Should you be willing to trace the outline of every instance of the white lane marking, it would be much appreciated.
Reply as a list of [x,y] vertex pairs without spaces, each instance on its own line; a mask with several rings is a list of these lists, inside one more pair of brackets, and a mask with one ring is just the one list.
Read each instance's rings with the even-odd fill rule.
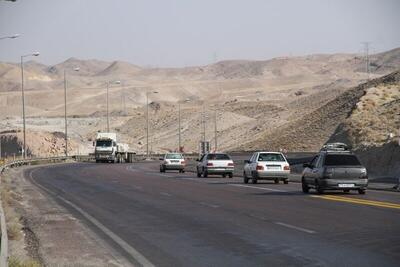
[[234,184],[228,184],[231,186],[242,187],[256,189],[269,191],[280,192],[288,192],[288,191],[276,189],[269,188],[263,187],[250,186],[246,185]]
[[219,208],[220,206],[219,205],[211,204],[203,202],[199,202],[200,205],[201,203],[201,205],[213,208]]
[[59,199],[74,209],[78,212],[84,217],[97,227],[105,234],[115,242],[130,255],[140,264],[143,266],[156,267],[139,252],[136,250],[121,238],[106,227],[102,224],[96,219],[84,211],[76,205],[68,200],[48,189],[39,184],[33,179],[32,174],[35,170],[29,173],[32,183],[54,197]]
[[160,195],[167,196],[167,197],[171,197],[173,195],[165,192],[160,192]]
[[316,233],[315,231],[300,227],[284,223],[280,222],[275,222],[275,224],[289,228],[293,229],[307,233],[311,234],[315,234]]

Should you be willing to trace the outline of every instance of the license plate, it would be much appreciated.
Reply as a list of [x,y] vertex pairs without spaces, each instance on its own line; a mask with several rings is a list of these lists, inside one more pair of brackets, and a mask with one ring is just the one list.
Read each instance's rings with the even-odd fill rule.
[[280,167],[267,167],[268,170],[280,170]]
[[179,163],[179,161],[177,160],[171,160],[171,163]]
[[343,188],[350,188],[356,186],[353,184],[338,184],[338,187]]

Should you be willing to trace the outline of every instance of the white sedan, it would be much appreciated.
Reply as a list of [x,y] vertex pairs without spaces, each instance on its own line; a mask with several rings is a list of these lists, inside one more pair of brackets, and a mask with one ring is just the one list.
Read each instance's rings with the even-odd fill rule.
[[245,161],[243,176],[244,180],[244,183],[248,183],[250,178],[254,184],[259,180],[272,180],[276,183],[279,183],[280,180],[287,184],[289,180],[290,171],[290,167],[285,157],[282,153],[278,152],[255,152],[250,159]]

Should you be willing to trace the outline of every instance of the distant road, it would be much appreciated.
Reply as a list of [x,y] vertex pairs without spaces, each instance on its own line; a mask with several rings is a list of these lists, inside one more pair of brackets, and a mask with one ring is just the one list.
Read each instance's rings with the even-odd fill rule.
[[276,185],[267,181],[263,183],[245,185],[240,178],[198,178],[192,173],[158,173],[158,162],[130,164],[106,164],[76,163],[30,169],[25,176],[46,191],[59,195],[49,195],[75,212],[76,216],[90,225],[111,246],[122,253],[133,265],[150,264],[157,266],[380,266],[399,266],[400,258],[400,193],[368,191],[366,195],[334,193],[321,196],[312,194],[306,195],[301,192],[300,184]]

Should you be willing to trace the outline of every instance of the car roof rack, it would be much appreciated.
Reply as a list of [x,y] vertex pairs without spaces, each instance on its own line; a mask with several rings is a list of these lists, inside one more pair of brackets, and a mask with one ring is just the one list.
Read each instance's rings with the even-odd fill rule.
[[344,143],[337,142],[335,143],[326,143],[321,149],[321,151],[335,151],[350,152],[351,147]]

